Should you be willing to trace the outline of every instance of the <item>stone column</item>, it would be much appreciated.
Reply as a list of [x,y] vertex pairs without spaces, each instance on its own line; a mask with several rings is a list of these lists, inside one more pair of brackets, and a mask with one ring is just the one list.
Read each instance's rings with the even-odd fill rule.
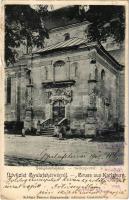
[[45,119],[49,119],[47,118],[52,119],[52,111],[53,103],[51,102],[49,103],[48,103],[44,106],[46,107],[45,110]]
[[71,78],[70,72],[71,74],[70,69],[70,58],[68,56],[67,61],[67,67],[66,65],[67,69],[67,79],[70,80]]
[[55,68],[52,60],[51,62],[52,74],[52,78],[54,83],[55,81]]
[[70,122],[70,103],[67,103],[65,106],[65,118],[67,118]]
[[65,104],[65,119],[66,117],[69,121],[70,123],[70,115],[71,103],[73,96],[72,98],[73,95],[71,87],[67,87],[69,88],[65,89],[64,95],[65,93],[65,102],[64,100]]
[[16,88],[17,86],[16,91],[16,113],[17,117],[16,117],[18,122],[19,120],[20,122],[20,117],[21,103],[21,70],[20,68],[20,72],[17,73],[17,84]]
[[26,102],[26,106],[25,115],[24,124],[24,128],[25,132],[27,130],[31,130],[31,129],[33,125],[33,116],[32,101],[32,93],[33,87],[31,75],[31,70],[29,69],[28,68],[29,72],[27,78],[26,93],[27,91]]
[[31,85],[27,85],[27,98],[26,107],[25,116],[24,125],[24,129],[27,130],[27,129],[31,130],[32,124],[32,113],[33,115],[32,111],[33,113],[32,106],[32,87],[34,87],[30,84]]
[[97,60],[93,59],[90,62],[90,71],[88,83],[89,93],[88,91],[89,100],[89,104],[87,110],[87,118],[85,126],[85,135],[92,135],[92,136],[96,134],[96,110],[97,112],[96,103],[96,82],[97,82],[95,74],[96,64],[95,65],[96,61]]

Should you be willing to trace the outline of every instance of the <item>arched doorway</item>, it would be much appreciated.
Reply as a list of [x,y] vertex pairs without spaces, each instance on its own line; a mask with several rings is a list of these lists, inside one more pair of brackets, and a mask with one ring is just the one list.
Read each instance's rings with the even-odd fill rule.
[[54,124],[58,123],[59,121],[65,117],[65,106],[63,102],[64,101],[59,100],[57,102],[56,100],[53,104],[53,120]]

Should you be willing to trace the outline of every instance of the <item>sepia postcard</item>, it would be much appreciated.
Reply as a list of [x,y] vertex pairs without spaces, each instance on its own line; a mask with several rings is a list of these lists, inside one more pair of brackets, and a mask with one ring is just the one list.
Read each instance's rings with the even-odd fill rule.
[[124,0],[88,1],[39,1],[3,0],[1,3],[1,37],[0,86],[1,96],[0,101],[1,159],[1,189],[0,196],[1,200],[60,199],[128,199],[128,88],[128,1]]

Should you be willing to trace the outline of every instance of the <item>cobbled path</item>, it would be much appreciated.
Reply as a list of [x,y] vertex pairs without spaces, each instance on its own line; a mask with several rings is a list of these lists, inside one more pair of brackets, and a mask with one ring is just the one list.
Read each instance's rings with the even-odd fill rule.
[[119,165],[123,163],[123,158],[124,146],[123,142],[94,142],[89,139],[76,139],[78,138],[60,140],[55,137],[39,136],[30,136],[22,137],[19,135],[5,135],[5,165],[18,166],[44,166],[53,165],[58,166],[69,165],[84,166],[93,165],[91,166],[98,165]]

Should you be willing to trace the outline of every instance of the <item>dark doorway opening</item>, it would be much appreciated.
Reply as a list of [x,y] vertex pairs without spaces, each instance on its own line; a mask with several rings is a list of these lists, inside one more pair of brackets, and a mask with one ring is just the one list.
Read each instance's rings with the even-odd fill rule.
[[53,120],[54,124],[56,124],[62,119],[65,117],[65,107],[64,103],[60,100],[55,102],[54,101],[53,108]]

